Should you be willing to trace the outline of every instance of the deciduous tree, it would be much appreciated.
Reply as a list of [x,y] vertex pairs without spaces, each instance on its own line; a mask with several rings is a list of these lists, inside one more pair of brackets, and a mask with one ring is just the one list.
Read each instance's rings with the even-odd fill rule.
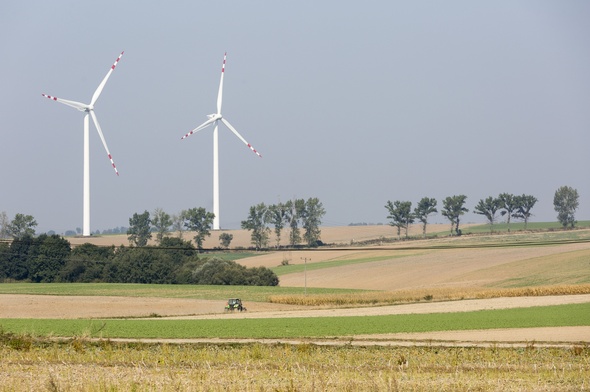
[[398,228],[397,229],[398,238],[402,237],[401,236],[401,229],[404,227],[405,231],[406,239],[408,236],[408,229],[410,224],[414,222],[414,217],[411,211],[411,201],[394,201],[396,202],[387,201],[385,207],[390,214],[386,217],[391,220],[390,225]]
[[34,218],[30,215],[26,215],[19,213],[17,213],[14,218],[8,226],[8,233],[12,238],[17,239],[23,238],[25,236],[35,236],[35,231],[34,227],[36,227],[37,223]]
[[0,212],[0,239],[9,238],[10,236],[9,229],[10,221],[5,211],[1,211],[3,212]]
[[233,240],[233,234],[227,233],[221,233],[219,236],[220,243],[222,247],[227,249],[230,245],[232,240]]
[[143,214],[134,213],[132,217],[133,218],[129,218],[129,227],[127,231],[129,241],[136,246],[143,247],[147,245],[148,241],[152,236],[150,229],[151,227],[151,221],[149,212],[146,209]]
[[505,193],[501,193],[498,197],[502,211],[500,212],[502,216],[506,215],[506,221],[508,229],[508,232],[510,232],[510,222],[511,218],[518,208],[517,197],[511,194]]
[[251,235],[251,242],[257,250],[268,247],[269,234],[270,230],[267,226],[269,219],[269,212],[268,207],[263,203],[250,207],[248,218],[241,222],[241,228],[252,232]]
[[480,199],[478,204],[474,207],[474,213],[479,214],[485,216],[490,226],[490,234],[493,230],[493,225],[496,220],[496,215],[497,211],[501,208],[502,203],[500,199],[494,198],[490,196],[485,199]]
[[275,234],[276,242],[276,248],[280,247],[281,238],[282,230],[284,227],[285,223],[289,223],[289,212],[290,208],[287,204],[283,203],[279,203],[268,207],[269,213],[269,223],[273,225]]
[[152,220],[151,222],[156,232],[156,239],[158,244],[161,244],[162,240],[168,233],[171,226],[173,222],[171,216],[167,213],[161,208],[156,208],[154,211]]
[[463,195],[455,195],[447,197],[443,200],[443,208],[441,214],[447,218],[451,223],[451,235],[453,232],[453,227],[457,235],[461,234],[459,227],[460,217],[470,210],[464,207],[467,196]]
[[528,221],[532,215],[531,210],[534,206],[538,200],[532,195],[527,195],[523,194],[523,195],[515,197],[516,209],[512,216],[516,219],[520,219],[524,221],[524,228],[526,231],[527,227]]
[[558,188],[554,196],[554,208],[558,215],[558,220],[564,228],[568,227],[572,228],[576,225],[575,212],[579,205],[579,196],[577,190],[568,186],[563,186]]
[[426,229],[429,215],[433,214],[438,212],[437,207],[437,201],[433,198],[423,197],[418,203],[414,211],[414,216],[422,222],[423,237],[426,237]]
[[286,218],[289,224],[290,229],[289,240],[290,245],[294,246],[298,245],[301,241],[301,236],[300,232],[299,225],[300,220],[304,213],[305,209],[305,201],[302,199],[297,199],[293,200],[290,200],[285,203],[287,214]]
[[196,232],[194,239],[196,245],[199,250],[203,249],[204,238],[211,235],[210,231],[212,226],[215,215],[211,212],[207,212],[204,208],[200,207],[198,208],[193,208],[186,211],[184,215],[184,226],[187,230]]
[[309,247],[310,246],[316,246],[320,240],[321,232],[320,227],[322,218],[325,214],[325,210],[322,203],[320,202],[318,198],[309,198],[305,203],[304,208],[304,212],[302,215],[302,225],[305,230],[304,237]]

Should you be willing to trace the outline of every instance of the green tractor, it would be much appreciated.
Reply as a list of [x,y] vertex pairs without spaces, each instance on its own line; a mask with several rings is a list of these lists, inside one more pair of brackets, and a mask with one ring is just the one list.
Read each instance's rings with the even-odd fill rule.
[[225,307],[225,311],[228,312],[238,311],[242,312],[248,310],[243,305],[241,299],[237,298],[230,298],[227,303]]

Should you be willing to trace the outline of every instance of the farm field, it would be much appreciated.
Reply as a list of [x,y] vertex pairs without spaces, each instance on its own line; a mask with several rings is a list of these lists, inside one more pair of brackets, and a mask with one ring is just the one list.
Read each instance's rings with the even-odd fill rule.
[[[321,238],[333,238],[348,246],[310,250],[259,252],[236,261],[248,266],[269,266],[280,276],[280,287],[267,288],[81,284],[63,285],[0,284],[0,390],[280,390],[412,390],[555,391],[586,390],[590,385],[590,273],[590,230],[497,234],[379,243],[387,226],[323,229]],[[242,297],[249,311],[241,313],[223,313],[226,298],[237,296]],[[370,247],[350,246],[362,241],[376,240]],[[148,325],[152,332],[135,334]],[[247,232],[233,237],[248,240]],[[106,242],[107,236],[95,239]]]

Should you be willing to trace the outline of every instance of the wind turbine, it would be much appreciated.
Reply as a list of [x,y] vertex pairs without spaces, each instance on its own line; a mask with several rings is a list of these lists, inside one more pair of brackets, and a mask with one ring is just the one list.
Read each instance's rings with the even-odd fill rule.
[[262,157],[237,131],[221,114],[222,98],[224,74],[227,53],[225,53],[222,65],[220,82],[217,101],[217,113],[207,115],[208,120],[183,136],[181,139],[184,139],[197,132],[214,123],[213,140],[213,212],[215,216],[213,223],[213,230],[220,230],[219,203],[219,171],[218,162],[219,158],[218,153],[218,126],[220,121],[224,124],[245,144],[258,156]]
[[124,52],[121,53],[95,91],[91,99],[90,104],[86,104],[74,101],[67,100],[44,94],[42,96],[74,108],[85,113],[84,120],[84,157],[83,180],[83,236],[90,236],[90,176],[89,153],[89,116],[91,116],[109,159],[114,170],[117,175],[119,174],[108,148],[103,134],[94,112],[94,107],[107,81],[117,65]]

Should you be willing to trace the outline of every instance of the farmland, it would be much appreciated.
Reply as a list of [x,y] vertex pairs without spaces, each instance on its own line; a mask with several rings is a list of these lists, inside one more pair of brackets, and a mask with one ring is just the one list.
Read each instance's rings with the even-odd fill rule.
[[[1,341],[0,390],[67,390],[429,390],[435,387],[445,390],[584,390],[590,385],[590,329],[589,230],[502,233],[388,242],[383,227],[340,228],[325,235],[341,245],[324,249],[254,253],[237,260],[246,266],[269,266],[280,276],[280,286],[265,288],[243,287],[77,284],[32,284],[13,283],[0,285],[0,311]],[[226,299],[236,295],[246,301],[248,312],[228,315],[222,311]],[[236,246],[247,240],[247,233],[235,233]],[[362,241],[370,242],[370,246],[352,246]]]

